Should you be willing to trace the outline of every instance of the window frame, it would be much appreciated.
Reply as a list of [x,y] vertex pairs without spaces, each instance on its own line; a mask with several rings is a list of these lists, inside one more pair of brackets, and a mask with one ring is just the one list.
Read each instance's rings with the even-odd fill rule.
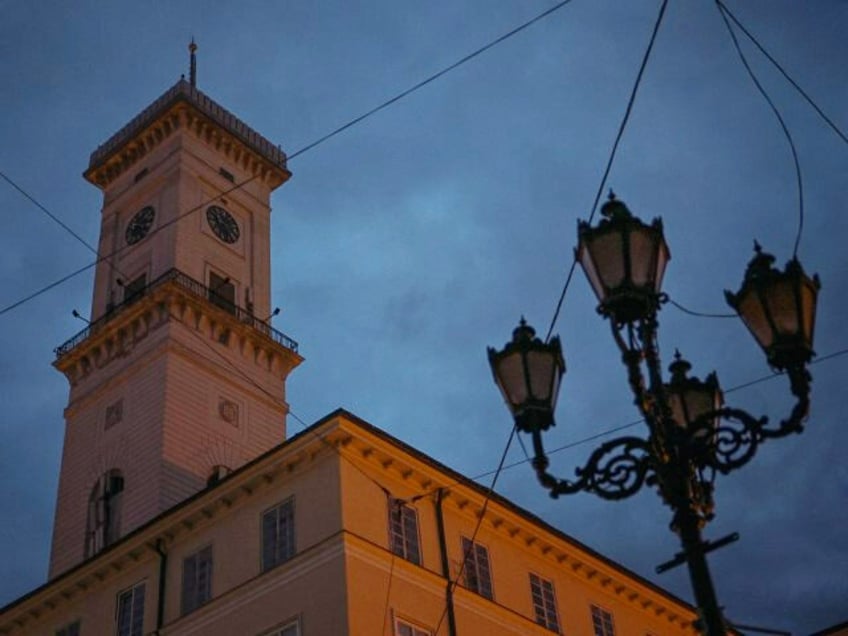
[[[612,612],[601,606],[594,603],[590,605],[590,614],[593,632],[594,636],[615,636],[616,631],[615,628],[614,616]],[[608,624],[609,629],[606,628]]]
[[[296,531],[296,508],[295,497],[293,495],[264,510],[260,517],[260,572],[267,572],[294,558],[297,554]],[[290,512],[290,521],[287,531],[287,537],[290,549],[284,554],[279,554],[280,550],[275,550],[273,558],[266,562],[266,516],[272,513],[278,513],[282,509],[287,507]],[[279,513],[274,521],[276,530],[275,541],[279,542],[280,538],[279,519]]]
[[[181,611],[180,615],[184,616],[207,604],[213,597],[214,553],[212,544],[208,544],[195,550],[183,558],[181,584],[181,598],[180,607]],[[187,598],[187,586],[188,582],[187,567],[189,560],[193,559],[197,559],[208,551],[208,574],[206,578],[204,595],[200,593],[201,590],[197,563],[194,564],[195,571],[194,576],[194,584],[197,586],[193,593],[194,598]]]
[[80,636],[81,632],[81,627],[82,619],[77,619],[70,622],[55,630],[55,636]]
[[126,481],[121,470],[116,468],[112,468],[103,473],[96,481],[90,492],[87,505],[86,527],[84,541],[84,557],[89,559],[117,541],[121,535],[121,519],[123,495],[126,489]]
[[[477,541],[473,541],[465,536],[461,536],[461,551],[462,557],[460,562],[462,571],[464,587],[469,590],[483,597],[494,601],[494,589],[492,567],[488,547],[482,544]],[[482,550],[485,558],[486,581],[488,585],[488,595],[483,591],[481,581],[484,577],[481,574],[481,568],[478,550]],[[474,568],[474,586],[470,585],[469,568],[469,559],[472,559]],[[468,544],[471,549],[467,549]]]
[[[142,581],[120,591],[116,595],[115,618],[115,632],[116,636],[144,636],[144,617],[146,597],[146,581]],[[128,595],[130,601],[129,620],[129,631],[122,634],[121,629],[121,623],[122,599]],[[140,619],[138,626],[138,631],[134,631],[133,626],[133,622],[137,612]],[[140,609],[138,609],[138,602],[136,596],[136,592],[140,592]]]
[[227,312],[233,314],[237,314],[238,300],[238,284],[233,277],[210,267],[207,274],[207,298],[210,303]]
[[[554,582],[534,572],[529,572],[531,600],[534,612],[534,618],[537,624],[557,633],[561,632]],[[534,577],[539,590],[539,596],[534,592]],[[546,599],[545,595],[546,591],[549,591],[550,599]],[[537,605],[537,597],[542,603]],[[545,589],[546,584],[550,590]]]
[[[402,499],[389,496],[387,515],[388,521],[389,549],[393,554],[419,566],[423,564],[421,545],[420,527],[417,508],[408,504]],[[407,525],[408,518],[412,520],[414,526],[412,533]],[[414,559],[412,555],[412,548],[414,548]],[[395,533],[396,526],[400,533]],[[400,518],[395,519],[396,512]]]
[[409,636],[433,636],[433,631],[418,624],[404,617],[393,615],[392,634],[394,636],[402,636],[400,630],[401,626],[411,629]]
[[260,632],[262,633],[258,636],[286,636],[284,632],[292,627],[296,628],[293,636],[301,636],[301,631],[300,618],[289,619],[267,631]]

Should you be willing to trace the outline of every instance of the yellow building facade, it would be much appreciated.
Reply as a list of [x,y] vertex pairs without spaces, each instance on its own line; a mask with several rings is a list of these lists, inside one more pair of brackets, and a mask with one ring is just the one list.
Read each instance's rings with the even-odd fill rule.
[[302,361],[295,342],[270,326],[270,194],[290,177],[284,153],[196,88],[192,79],[174,85],[94,152],[85,177],[105,193],[90,326],[56,349],[55,365],[69,380],[70,390],[48,583],[0,609],[0,635],[78,636],[83,635],[414,636],[526,635],[559,633],[577,636],[696,634],[694,608],[376,427],[343,410],[335,412],[295,436],[286,437],[286,377]]

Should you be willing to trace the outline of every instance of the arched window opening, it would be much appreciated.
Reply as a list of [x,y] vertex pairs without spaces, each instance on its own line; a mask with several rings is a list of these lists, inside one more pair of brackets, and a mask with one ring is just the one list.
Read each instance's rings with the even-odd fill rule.
[[212,469],[211,473],[207,479],[207,487],[213,486],[217,484],[222,480],[231,472],[230,468],[224,465],[215,465]]
[[120,532],[121,501],[124,488],[124,479],[120,471],[116,469],[112,469],[103,474],[93,487],[88,501],[88,515],[85,546],[85,558],[92,556],[114,542],[119,538]]

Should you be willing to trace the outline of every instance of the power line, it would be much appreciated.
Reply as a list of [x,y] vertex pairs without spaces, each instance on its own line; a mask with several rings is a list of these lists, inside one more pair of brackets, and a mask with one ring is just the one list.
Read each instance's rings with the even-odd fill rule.
[[669,299],[669,303],[681,311],[692,316],[710,318],[737,318],[738,314],[732,313],[721,314],[719,313],[710,313],[700,312],[689,309],[670,298]]
[[799,158],[794,142],[784,119],[773,101],[756,76],[741,48],[740,44],[733,28],[726,14],[722,3],[717,1],[717,6],[739,56],[743,65],[752,81],[759,92],[766,101],[775,115],[788,142],[791,150],[797,181],[799,204],[799,214],[798,227],[793,250],[793,258],[797,258],[797,254],[804,226],[804,207],[803,184]]
[[[552,455],[599,439],[644,423],[644,419],[639,419],[624,424],[609,428],[591,435],[565,444],[548,451],[547,455]],[[779,372],[775,372],[723,390],[724,395],[781,377],[786,374]],[[848,348],[844,348],[816,358],[810,362],[811,366],[846,355],[848,355]],[[508,470],[532,462],[530,457],[503,466],[502,470]],[[490,470],[468,478],[474,481],[484,478],[496,473],[496,470]],[[439,487],[446,488],[452,484]]]
[[808,103],[829,127],[848,145],[848,137],[823,111],[802,87],[789,75],[778,61],[765,49],[751,32],[744,26],[721,0],[716,0],[719,7],[774,66]]
[[[653,48],[669,0],[663,0],[661,7],[654,25],[650,40],[643,57],[621,122],[593,203],[588,223],[591,223],[595,215],[599,201],[605,187],[621,140],[629,119],[641,81]],[[545,342],[549,341],[558,318],[564,300],[575,270],[577,262],[576,253],[571,264],[551,321],[546,337]]]
[[471,60],[493,47],[508,39],[568,4],[572,0],[562,0],[562,1],[531,19],[462,58],[456,62],[446,67],[359,116],[352,119],[346,123],[309,144],[292,154],[289,158],[293,158],[317,146],[349,128],[357,124],[401,99],[422,88],[428,84]]
[[[475,540],[483,521],[485,514],[496,484],[504,465],[506,457],[517,429],[513,426],[491,484],[488,489],[475,527],[456,576],[452,580],[447,572],[449,581],[448,588],[449,595],[457,584],[460,577],[461,577],[471,552],[474,548],[475,544]],[[441,615],[439,620],[433,633],[437,635],[441,625],[444,620],[448,610],[447,603]]]
[[[522,31],[568,4],[572,0],[563,0],[557,4],[457,61],[377,106],[292,153],[286,159],[291,160],[305,153],[344,131],[413,93],[492,48]],[[129,246],[124,246],[71,273],[49,284],[0,310],[0,316],[16,308],[95,266],[104,260],[115,256]],[[257,177],[254,176],[237,184],[231,188],[176,217],[169,222],[156,228],[147,235],[150,236],[196,211],[211,202],[242,187]],[[83,240],[59,220],[54,218],[61,225],[79,240]]]
[[[101,262],[110,260],[132,246],[124,245],[98,258],[94,261],[58,279],[5,307],[0,310],[0,316],[18,307],[99,264]],[[153,235],[179,221],[208,204],[242,187],[257,177],[253,176],[241,182],[213,197],[191,208],[185,212],[159,225],[149,233],[148,237]]]

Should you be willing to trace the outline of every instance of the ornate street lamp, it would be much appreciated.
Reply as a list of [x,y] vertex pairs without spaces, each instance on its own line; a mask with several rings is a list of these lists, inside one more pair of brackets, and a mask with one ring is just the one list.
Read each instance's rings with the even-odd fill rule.
[[776,258],[763,252],[759,244],[755,242],[755,255],[749,264],[740,291],[735,294],[725,290],[727,302],[740,316],[766,354],[769,364],[779,370],[807,363],[814,354],[812,346],[817,294],[821,286],[817,274],[812,278],[807,277],[799,262],[794,258],[788,262],[783,273],[772,266]]
[[513,332],[513,338],[500,353],[488,347],[489,361],[497,384],[515,420],[518,429],[529,434],[536,430],[546,430],[554,424],[553,415],[561,378],[565,370],[565,363],[562,353],[559,338],[555,337],[547,344],[535,337],[535,330],[522,318],[519,325]]
[[809,374],[806,367],[813,355],[812,340],[819,280],[807,277],[795,258],[782,273],[771,266],[775,258],[759,250],[749,265],[740,292],[726,296],[765,352],[769,365],[787,374],[796,403],[788,417],[775,426],[740,409],[725,406],[715,372],[702,381],[687,375],[692,366],[676,354],[667,383],[663,378],[657,338],[657,314],[665,298],[660,289],[669,254],[658,218],[648,226],[631,214],[625,205],[612,196],[602,209],[603,219],[595,229],[585,222],[579,223],[577,256],[599,301],[598,313],[610,320],[614,339],[619,347],[635,402],[647,425],[648,437],[627,436],[608,441],[593,451],[585,465],[575,471],[576,479],[560,479],[548,472],[549,463],[541,434],[554,424],[554,410],[560,380],[565,367],[558,337],[545,344],[535,337],[535,332],[523,319],[503,351],[487,350],[493,374],[520,431],[532,435],[534,452],[533,465],[540,482],[553,497],[587,491],[609,500],[623,499],[636,493],[646,484],[655,488],[673,513],[671,528],[680,538],[683,551],[661,570],[686,561],[701,618],[700,629],[709,636],[725,636],[727,630],[719,607],[705,555],[733,538],[704,542],[700,531],[713,517],[713,481],[717,472],[727,473],[750,461],[762,441],[801,431],[809,410]]
[[624,203],[620,201],[611,193],[608,201],[602,206],[601,214],[604,218],[595,229],[583,220],[578,223],[578,246],[576,250],[576,258],[581,265],[600,303],[598,307],[599,313],[619,324],[633,322],[657,310],[660,296],[659,292],[663,276],[670,254],[663,235],[661,219],[654,219],[651,225],[647,225],[632,215]]

